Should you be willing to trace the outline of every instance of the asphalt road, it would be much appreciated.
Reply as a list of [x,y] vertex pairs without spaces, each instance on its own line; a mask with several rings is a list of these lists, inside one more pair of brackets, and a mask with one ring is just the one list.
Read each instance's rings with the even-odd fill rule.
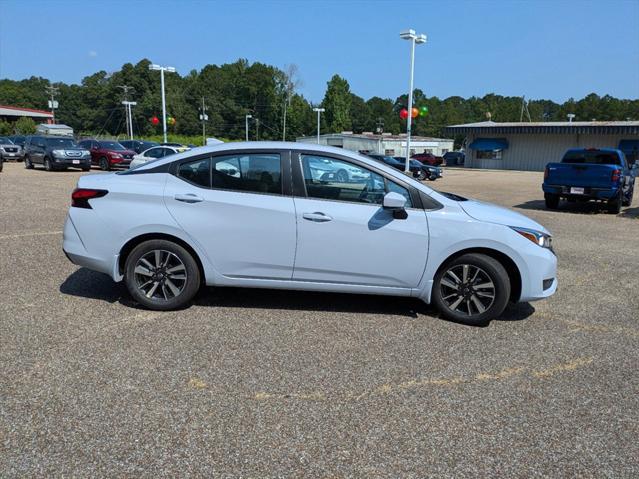
[[510,308],[504,318],[480,329],[439,320],[429,307],[407,299],[260,290],[208,289],[185,311],[162,313],[143,311],[131,304],[124,288],[105,276],[71,265],[61,251],[61,233],[71,191],[80,173],[29,171],[11,162],[0,175],[0,477],[35,476],[382,477],[637,477],[639,473],[639,243],[639,200],[617,217],[589,207],[565,207],[553,213],[542,208],[539,173],[447,170],[445,178],[429,185],[514,207],[552,230],[559,259],[559,292],[549,300]]

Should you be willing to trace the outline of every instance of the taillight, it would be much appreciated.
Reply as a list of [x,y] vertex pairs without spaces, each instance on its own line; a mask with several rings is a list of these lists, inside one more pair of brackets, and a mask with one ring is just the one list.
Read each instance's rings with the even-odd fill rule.
[[549,175],[549,170],[547,166],[544,171],[544,180],[546,180],[547,179]]
[[72,202],[71,206],[75,207],[88,209],[92,209],[92,208],[88,201],[91,199],[98,198],[105,196],[108,192],[107,190],[78,188],[72,192]]
[[621,170],[617,169],[615,169],[612,173],[612,178],[611,176],[612,182],[618,182],[621,176]]

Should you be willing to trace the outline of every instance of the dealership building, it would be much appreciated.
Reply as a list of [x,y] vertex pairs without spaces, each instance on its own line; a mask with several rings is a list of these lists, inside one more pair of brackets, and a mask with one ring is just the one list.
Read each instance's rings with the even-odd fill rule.
[[639,160],[639,121],[616,121],[564,122],[500,123],[487,121],[483,122],[450,126],[444,129],[444,135],[465,136],[464,147],[466,154],[465,166],[473,168],[502,169],[542,171],[547,163],[560,161],[564,153],[571,148],[618,148],[624,151],[629,160]]
[[[342,148],[353,151],[384,154],[390,156],[406,156],[406,134],[394,135],[389,133],[377,134],[366,132],[359,134],[348,132],[337,133],[320,135],[319,144]],[[411,136],[411,155],[419,153],[431,153],[438,156],[453,150],[454,140],[416,136]],[[318,144],[318,136],[297,137],[296,141],[300,142]]]

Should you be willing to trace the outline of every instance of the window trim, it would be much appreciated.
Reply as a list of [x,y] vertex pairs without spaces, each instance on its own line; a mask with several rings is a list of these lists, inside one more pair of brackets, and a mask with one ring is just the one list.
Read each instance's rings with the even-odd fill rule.
[[291,163],[293,170],[293,196],[322,201],[345,203],[353,205],[372,206],[382,207],[383,205],[367,203],[362,203],[344,200],[316,198],[308,196],[306,189],[301,162],[302,155],[317,156],[323,156],[332,159],[346,162],[371,171],[383,177],[385,181],[390,181],[399,185],[408,190],[412,205],[413,206],[405,208],[411,210],[424,210],[419,191],[413,186],[390,175],[384,171],[357,159],[331,153],[312,151],[314,150],[294,150],[292,153]]
[[[205,153],[198,155],[171,162],[167,165],[161,165],[158,172],[162,172],[164,166],[168,167],[168,173],[185,182],[203,190],[220,191],[248,194],[265,195],[283,197],[291,197],[291,181],[290,150],[282,149],[248,149],[246,150],[228,150],[211,153]],[[194,184],[179,175],[178,171],[181,164],[208,158],[212,160],[216,158],[232,156],[237,156],[260,155],[258,154],[266,155],[271,154],[280,156],[281,174],[281,193],[251,191],[221,188],[217,187],[213,187],[213,180],[212,175],[213,161],[209,161],[209,180],[211,186],[207,187]],[[139,174],[154,172],[151,170],[139,171]],[[133,173],[137,170],[130,170]]]

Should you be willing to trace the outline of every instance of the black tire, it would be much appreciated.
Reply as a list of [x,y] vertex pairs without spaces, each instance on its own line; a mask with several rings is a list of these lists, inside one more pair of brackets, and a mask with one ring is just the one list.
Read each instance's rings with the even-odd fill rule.
[[0,158],[0,172],[4,171],[3,170],[3,164],[4,162],[2,158]]
[[101,157],[99,160],[99,165],[102,171],[108,171],[111,169],[110,166],[108,159],[105,157]]
[[559,195],[554,194],[550,193],[546,193],[544,194],[545,204],[547,209],[557,209],[559,205],[560,199]]
[[[194,258],[188,251],[178,244],[165,240],[149,240],[135,247],[126,259],[125,268],[125,282],[128,290],[134,300],[146,308],[154,310],[172,310],[180,308],[188,304],[198,291],[201,283],[200,271]],[[160,251],[160,266],[155,272],[144,266],[146,270],[152,272],[156,276],[150,276],[146,273],[136,272],[136,267],[147,264],[142,258],[146,259],[147,255],[155,259],[155,251]],[[168,271],[180,265],[184,268],[176,270],[172,276]],[[181,271],[185,271],[185,280],[177,279]],[[179,293],[173,295],[172,288],[178,288]],[[150,283],[147,287],[143,287],[148,276]],[[158,261],[150,261],[151,266],[156,266]],[[165,260],[168,265],[161,266]],[[151,291],[154,285],[156,290]]]
[[624,199],[622,205],[625,206],[631,206],[633,198],[634,192],[634,182],[630,189],[629,194]]
[[47,157],[45,157],[44,162],[44,169],[47,171],[53,171],[53,167],[51,163],[51,160]]
[[437,178],[438,177],[434,175],[430,175],[432,176],[429,176],[428,180],[431,181],[435,181]]
[[420,169],[419,173],[418,174],[417,179],[420,181],[424,181],[427,177],[427,173],[423,170]]
[[[469,253],[456,258],[448,262],[441,267],[435,276],[432,294],[432,301],[443,317],[453,321],[476,326],[484,326],[491,320],[500,316],[506,308],[510,296],[511,288],[509,276],[503,266],[495,259],[486,255],[475,253]],[[466,267],[468,274],[464,281],[463,272]],[[450,275],[448,271],[452,271],[454,276]],[[455,285],[456,289],[447,285]],[[492,288],[485,285],[492,284]],[[479,273],[475,274],[478,269]]]
[[338,182],[345,183],[349,181],[349,176],[346,170],[341,169],[339,170],[338,170],[336,174],[336,178]]
[[621,190],[620,190],[616,197],[610,200],[609,201],[607,205],[607,209],[610,214],[619,214],[621,211],[623,200],[623,194]]
[[91,167],[90,166],[88,167],[82,167],[82,171],[85,172],[86,172],[90,171]]
[[30,157],[29,156],[25,156],[24,165],[25,165],[25,169],[33,169],[34,167]]

